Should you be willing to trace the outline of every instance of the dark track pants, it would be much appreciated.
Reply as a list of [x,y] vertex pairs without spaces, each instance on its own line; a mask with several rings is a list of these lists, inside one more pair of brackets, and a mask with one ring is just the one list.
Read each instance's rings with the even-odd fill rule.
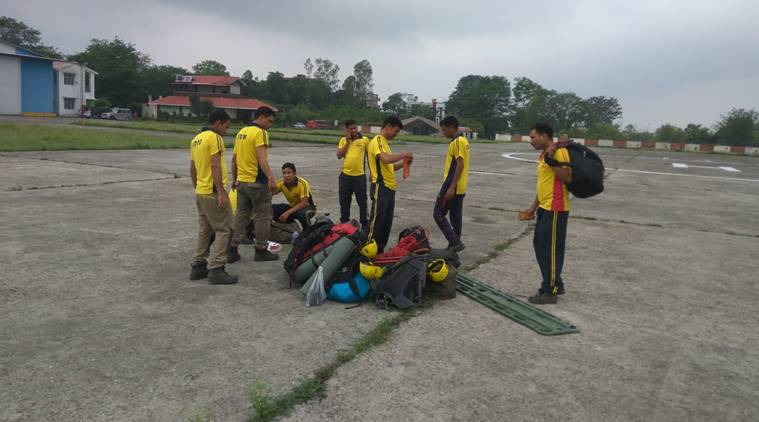
[[541,292],[553,294],[557,294],[559,290],[565,288],[561,275],[564,259],[567,224],[569,212],[549,211],[539,208],[537,212],[537,223],[535,229],[533,243],[536,256],[542,276]]
[[[446,202],[444,194],[439,194],[433,212],[433,218],[448,242],[449,246],[459,243],[460,241],[462,230],[463,202],[465,195],[455,195],[452,200]],[[447,220],[446,215],[450,215],[450,222]]]
[[341,172],[339,179],[339,193],[340,215],[340,222],[343,223],[350,221],[350,216],[352,196],[355,195],[357,204],[359,208],[359,220],[363,230],[367,230],[368,225],[367,214],[367,199],[366,176],[349,176]]
[[393,221],[395,201],[395,191],[387,188],[381,183],[373,183],[370,189],[370,193],[372,198],[372,207],[368,238],[376,240],[379,252],[383,252],[388,241]]
[[[303,208],[290,215],[286,223],[290,223],[296,220],[298,220],[303,230],[308,226],[308,220],[306,214],[307,208]],[[272,219],[278,221],[280,216],[292,207],[288,204],[284,203],[272,204]]]

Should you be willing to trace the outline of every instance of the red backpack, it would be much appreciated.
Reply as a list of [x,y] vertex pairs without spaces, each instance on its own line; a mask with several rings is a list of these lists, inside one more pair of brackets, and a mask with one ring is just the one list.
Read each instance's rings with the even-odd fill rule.
[[358,227],[352,222],[347,222],[345,223],[333,225],[330,232],[320,241],[312,246],[303,253],[302,259],[306,259],[316,253],[324,249],[342,237],[355,237],[354,235],[359,231]]
[[416,226],[401,230],[398,243],[389,250],[375,257],[372,262],[379,265],[388,265],[395,264],[403,258],[409,255],[414,254],[426,253],[430,251],[429,236],[429,230],[421,226]]

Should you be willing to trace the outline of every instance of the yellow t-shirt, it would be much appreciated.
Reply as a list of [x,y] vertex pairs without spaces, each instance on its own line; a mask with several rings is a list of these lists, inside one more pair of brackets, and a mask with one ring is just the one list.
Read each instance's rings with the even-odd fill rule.
[[211,169],[211,155],[220,154],[222,183],[225,187],[228,182],[228,177],[226,165],[223,154],[225,150],[225,145],[222,136],[211,130],[204,130],[193,138],[191,142],[191,159],[194,164],[196,172],[196,184],[195,193],[199,195],[205,195],[212,194],[214,190],[214,184]]
[[[557,177],[549,165],[545,163],[544,158],[545,151],[540,156],[538,164],[538,172],[536,190],[540,208],[549,211],[570,211],[570,205],[568,187],[561,179]],[[569,163],[570,159],[569,154],[566,148],[558,148],[553,157],[556,161]]]
[[462,172],[456,187],[456,195],[464,195],[467,191],[470,154],[470,146],[466,137],[461,135],[451,141],[448,148],[444,164],[443,179],[443,190],[447,190],[452,182],[454,177],[457,165],[457,158],[463,158],[463,167]]
[[380,177],[385,187],[392,190],[396,190],[397,185],[396,184],[394,167],[393,163],[386,164],[381,162],[379,158],[380,153],[392,154],[387,139],[381,135],[376,135],[369,143],[367,148],[369,165],[372,183],[377,183]]
[[268,179],[260,167],[256,153],[256,148],[261,147],[270,148],[268,132],[257,126],[253,125],[242,128],[238,133],[235,140],[234,151],[236,157],[237,171],[237,181],[249,183],[260,183],[264,184],[268,183]]
[[[349,176],[363,176],[365,173],[364,163],[369,140],[365,135],[352,141],[343,159],[343,173]],[[343,137],[339,140],[338,149],[342,149],[348,141]]]
[[277,186],[283,195],[284,195],[291,207],[293,207],[299,203],[304,198],[309,198],[310,205],[314,205],[311,199],[311,190],[310,185],[307,180],[301,177],[297,177],[297,184],[291,188],[286,185],[284,179],[279,179],[277,182]]

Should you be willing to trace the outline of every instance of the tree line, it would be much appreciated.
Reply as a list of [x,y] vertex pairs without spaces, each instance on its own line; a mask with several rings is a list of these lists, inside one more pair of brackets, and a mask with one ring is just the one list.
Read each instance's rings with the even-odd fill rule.
[[[630,125],[622,126],[618,123],[624,114],[619,99],[608,96],[594,96],[583,98],[571,92],[561,92],[547,88],[526,77],[517,77],[511,81],[503,76],[467,75],[460,78],[454,90],[445,101],[446,114],[456,115],[464,124],[489,139],[498,133],[526,133],[535,121],[547,121],[559,132],[571,137],[716,143],[743,145],[759,145],[759,115],[756,110],[734,109],[724,115],[712,129],[693,122],[681,128],[671,124],[664,124],[653,132],[641,131]],[[368,59],[355,63],[350,74],[341,82],[339,77],[340,67],[329,59],[308,57],[303,64],[304,73],[289,77],[278,71],[270,71],[265,78],[256,78],[250,69],[240,75],[243,82],[242,94],[264,101],[280,108],[278,124],[289,125],[311,119],[340,120],[351,118],[368,123],[379,123],[387,114],[395,114],[403,118],[419,115],[432,119],[435,113],[430,104],[407,103],[400,92],[392,94],[383,103],[374,92],[373,69]],[[147,54],[141,52],[132,44],[117,37],[112,40],[93,39],[85,49],[70,55],[64,55],[54,47],[41,44],[40,32],[15,19],[3,16],[0,20],[0,38],[44,55],[84,63],[100,74],[95,80],[96,93],[101,105],[128,106],[138,111],[149,97],[173,95],[174,76],[187,74],[229,76],[226,65],[214,60],[204,60],[187,69],[179,66],[155,64]],[[195,97],[191,99],[191,107],[196,114],[202,115],[210,111],[210,104]]]

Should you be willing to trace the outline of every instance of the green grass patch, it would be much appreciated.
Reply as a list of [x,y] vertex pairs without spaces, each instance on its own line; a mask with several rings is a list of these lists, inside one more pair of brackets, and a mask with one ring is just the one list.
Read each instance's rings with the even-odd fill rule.
[[[104,127],[145,130],[152,131],[158,131],[178,133],[197,133],[204,124],[198,123],[174,123],[149,120],[133,121],[122,121],[100,120],[77,120],[71,123],[72,125],[79,126]],[[234,136],[240,128],[230,128],[230,136]]]
[[156,136],[137,133],[92,130],[59,126],[42,126],[5,123],[0,125],[0,151],[6,152],[13,151],[96,150],[121,149],[154,149],[187,148],[189,144],[189,139],[161,136]]
[[[192,134],[197,133],[203,124],[198,123],[176,123],[147,120],[139,121],[80,120],[76,120],[71,124],[78,126],[110,127],[117,128]],[[271,140],[314,143],[337,144],[340,137],[344,135],[344,131],[338,130],[306,129],[285,128],[271,128],[270,133]],[[411,135],[399,135],[394,142],[414,142],[440,144],[449,143],[447,138],[435,136]],[[242,126],[232,126],[228,132],[228,136],[235,136]],[[496,141],[480,139],[470,142],[479,143],[492,143]]]
[[250,388],[249,397],[255,413],[249,421],[256,422],[265,422],[270,421],[277,417],[289,414],[296,405],[325,397],[324,385],[334,374],[337,369],[373,347],[383,344],[389,339],[393,331],[402,323],[416,314],[412,311],[398,313],[390,317],[385,318],[369,332],[354,342],[349,349],[339,351],[334,361],[318,369],[311,375],[301,379],[290,391],[277,395],[273,395],[268,385],[261,381],[257,382]]

